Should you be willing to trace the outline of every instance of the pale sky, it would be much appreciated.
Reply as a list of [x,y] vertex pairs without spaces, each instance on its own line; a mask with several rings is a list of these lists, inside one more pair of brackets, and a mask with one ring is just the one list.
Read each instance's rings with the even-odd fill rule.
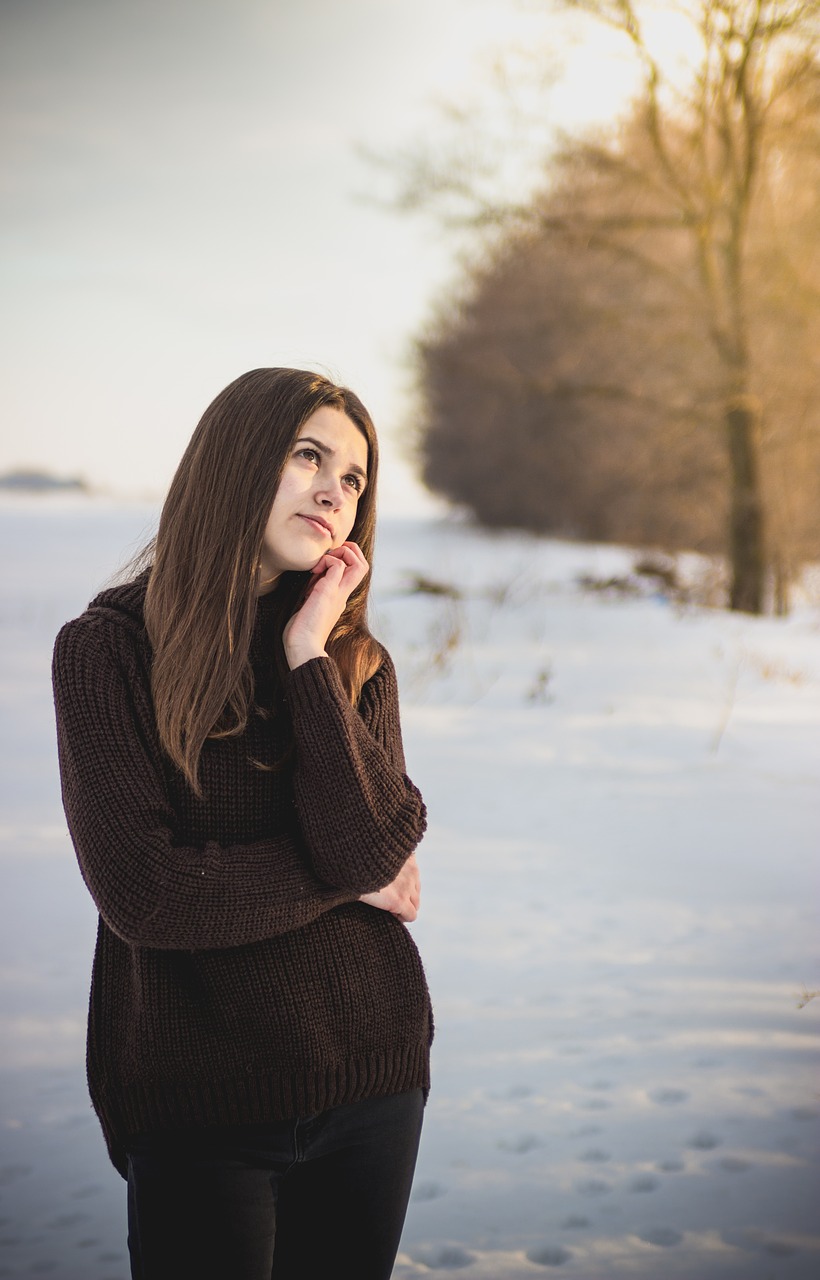
[[[0,0],[0,32],[2,351],[0,469],[33,465],[123,492],[162,495],[202,410],[226,383],[253,366],[285,364],[320,368],[355,388],[377,419],[386,458],[382,510],[412,510],[420,499],[399,452],[413,414],[406,360],[409,341],[453,271],[455,244],[422,220],[392,215],[361,202],[375,175],[356,152],[356,143],[388,152],[436,129],[435,97],[464,100],[476,91],[492,52],[507,43],[564,42],[556,16],[508,0],[110,0]],[[575,48],[553,107],[559,124],[610,112],[624,74],[612,61],[596,64]],[[611,73],[616,87],[607,93],[602,68]]]

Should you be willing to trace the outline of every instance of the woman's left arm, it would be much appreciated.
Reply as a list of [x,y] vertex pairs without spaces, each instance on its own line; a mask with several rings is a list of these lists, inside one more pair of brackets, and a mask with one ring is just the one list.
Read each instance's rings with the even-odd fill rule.
[[313,658],[292,670],[287,681],[287,694],[293,721],[296,751],[294,784],[296,807],[315,873],[324,883],[365,895],[390,885],[419,843],[426,827],[426,811],[420,793],[404,772],[395,669],[385,650],[382,665],[364,687],[358,710],[351,706],[334,660],[327,657]]

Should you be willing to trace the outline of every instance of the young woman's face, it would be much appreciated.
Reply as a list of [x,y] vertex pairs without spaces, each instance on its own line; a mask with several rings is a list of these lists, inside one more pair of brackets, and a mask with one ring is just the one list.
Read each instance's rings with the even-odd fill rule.
[[259,593],[270,589],[282,571],[311,569],[330,548],[339,546],[347,540],[354,525],[359,498],[367,482],[368,446],[364,435],[344,412],[332,406],[322,406],[301,427],[285,467],[265,530],[260,564]]

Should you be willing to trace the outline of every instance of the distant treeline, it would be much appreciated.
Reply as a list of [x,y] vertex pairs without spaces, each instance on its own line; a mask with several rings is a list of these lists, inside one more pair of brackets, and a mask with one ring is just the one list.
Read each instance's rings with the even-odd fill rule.
[[[650,65],[644,90],[627,117],[597,137],[570,142],[549,162],[545,185],[524,208],[474,207],[475,220],[493,228],[489,246],[465,268],[458,295],[448,298],[416,346],[422,406],[418,451],[428,486],[472,510],[480,521],[582,538],[725,554],[733,573],[731,605],[750,611],[787,607],[788,587],[804,563],[820,559],[820,65],[815,38],[799,29],[800,11],[775,2],[763,7],[773,21],[798,24],[766,32],[760,25],[760,6],[727,0],[725,23],[704,27],[704,67],[687,100],[659,97],[660,68]],[[784,32],[789,38],[775,59],[770,50]]]
[[35,469],[16,469],[0,475],[0,490],[19,492],[39,492],[66,491],[89,492],[88,485],[82,479],[74,477],[65,478],[57,477],[47,472]]

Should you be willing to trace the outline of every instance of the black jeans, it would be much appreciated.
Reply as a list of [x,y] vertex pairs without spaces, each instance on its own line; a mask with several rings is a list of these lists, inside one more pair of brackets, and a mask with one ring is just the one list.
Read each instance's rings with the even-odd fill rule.
[[422,1090],[336,1107],[319,1115],[278,1123],[139,1135],[129,1143],[128,1178],[129,1247],[133,1280],[321,1280],[339,1275],[355,1275],[358,1280],[389,1280],[399,1243],[411,1187],[423,1117]]

